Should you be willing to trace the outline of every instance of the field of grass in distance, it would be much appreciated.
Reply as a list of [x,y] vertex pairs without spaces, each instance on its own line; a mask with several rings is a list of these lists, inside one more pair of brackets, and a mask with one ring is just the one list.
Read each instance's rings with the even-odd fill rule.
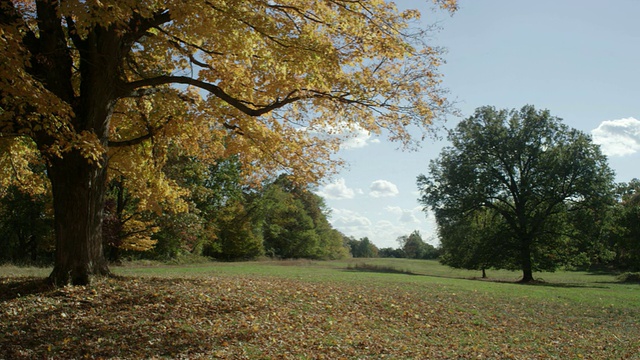
[[[434,261],[396,259],[351,259],[340,261],[265,261],[234,263],[210,263],[185,266],[131,265],[111,268],[121,279],[100,280],[91,286],[53,289],[38,284],[32,269],[0,267],[0,300],[3,310],[0,314],[0,358],[114,358],[329,359],[416,359],[421,358],[554,359],[634,359],[640,352],[640,285],[616,283],[613,275],[567,272],[535,274],[545,282],[535,285],[517,285],[518,272],[488,271],[489,276],[502,282],[474,280],[480,273],[450,269]],[[48,269],[38,270],[46,277]]]

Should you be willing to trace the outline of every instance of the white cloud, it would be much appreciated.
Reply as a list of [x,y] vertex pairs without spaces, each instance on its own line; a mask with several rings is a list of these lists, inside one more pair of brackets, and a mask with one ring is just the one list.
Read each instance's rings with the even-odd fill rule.
[[344,178],[340,178],[333,183],[326,185],[316,193],[324,198],[333,199],[353,199],[356,193],[357,192],[361,193],[361,190],[355,190],[348,187]]
[[344,150],[360,148],[368,146],[369,144],[380,143],[380,140],[372,137],[371,133],[358,124],[343,122],[341,122],[335,125],[329,125],[312,128],[301,128],[301,130],[307,131],[315,136],[335,138],[340,140],[340,148]]
[[393,197],[398,195],[399,193],[398,189],[396,185],[388,181],[384,180],[375,180],[370,186],[370,190],[369,195],[376,198],[383,197]]
[[341,149],[350,149],[361,148],[366,146],[370,143],[371,133],[359,126],[356,126],[343,132],[340,137],[343,139],[343,143],[340,146]]
[[637,153],[640,149],[640,120],[631,117],[621,119],[604,121],[595,129],[591,131],[594,143],[601,145],[602,152],[606,155],[611,156],[623,156]]
[[337,209],[333,208],[331,212],[331,222],[333,226],[343,231],[345,234],[350,235],[355,232],[356,233],[360,233],[365,232],[371,227],[372,223],[367,217],[360,214],[354,211],[345,209]]
[[420,221],[418,217],[421,212],[421,208],[417,207],[413,209],[405,209],[395,206],[388,206],[384,209],[398,217],[398,221],[403,224],[419,223]]
[[387,247],[397,248],[398,246],[396,239],[401,236],[410,234],[416,230],[420,231],[424,240],[434,245],[438,244],[435,235],[435,222],[432,215],[425,218],[419,206],[413,209],[403,209],[399,207],[390,206],[385,208],[386,211],[395,215],[400,219],[407,213],[412,221],[415,217],[416,222],[404,222],[397,220],[392,220],[384,219],[373,221],[368,217],[358,212],[346,209],[332,209],[330,220],[333,226],[347,236],[352,236],[357,239],[367,237],[380,248]]

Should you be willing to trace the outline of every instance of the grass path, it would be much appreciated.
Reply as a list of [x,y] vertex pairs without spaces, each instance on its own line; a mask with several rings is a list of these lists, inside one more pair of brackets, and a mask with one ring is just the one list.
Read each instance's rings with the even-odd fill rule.
[[[457,273],[451,278],[450,270],[434,262],[376,259],[367,261],[319,262],[263,262],[182,266],[132,266],[113,269],[123,278],[100,280],[87,287],[48,288],[38,276],[46,276],[47,270],[0,268],[0,359],[60,358],[185,359],[569,359],[640,359],[640,286],[613,283],[613,276],[578,273],[561,273],[544,276],[547,284],[530,286],[465,279],[474,273]],[[506,281],[518,276],[513,273],[489,273]],[[382,272],[377,270],[395,270],[405,273]]]

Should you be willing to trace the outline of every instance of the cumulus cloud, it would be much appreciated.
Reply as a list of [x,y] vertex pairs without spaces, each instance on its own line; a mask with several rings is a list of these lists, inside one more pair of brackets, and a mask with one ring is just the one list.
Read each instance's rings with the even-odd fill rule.
[[369,238],[380,248],[387,247],[397,248],[398,246],[397,239],[401,236],[409,235],[414,231],[419,230],[424,241],[429,243],[435,246],[437,243],[437,238],[435,237],[434,230],[429,224],[423,221],[419,223],[400,223],[387,220],[380,220],[375,223],[370,230]]
[[400,223],[404,224],[419,223],[420,221],[419,217],[421,212],[421,208],[417,207],[412,209],[404,209],[400,207],[394,206],[389,206],[384,209],[397,216]]
[[340,178],[334,182],[323,187],[317,192],[318,195],[328,199],[353,199],[356,193],[362,191],[352,189],[347,186],[344,178]]
[[358,124],[350,124],[346,122],[341,122],[335,125],[328,125],[323,127],[311,129],[312,128],[301,128],[301,130],[307,131],[314,135],[322,138],[326,137],[339,139],[341,143],[340,148],[344,150],[360,148],[368,146],[369,144],[380,143],[380,140],[376,138],[372,138],[372,134]]
[[[367,146],[370,142],[371,137],[371,133],[364,129],[358,126],[357,126],[342,133],[340,137],[344,140],[340,146],[341,149],[350,149],[361,148]],[[376,138],[372,140],[377,140]]]
[[339,209],[333,208],[331,212],[331,222],[334,227],[345,230],[346,233],[360,233],[365,232],[371,227],[372,223],[367,217],[362,215],[357,212],[351,210],[343,209]]
[[637,153],[640,149],[640,120],[631,117],[621,119],[604,121],[595,129],[591,131],[594,143],[599,144],[604,154],[610,156],[623,156]]
[[436,227],[433,216],[424,217],[420,207],[412,209],[405,209],[393,206],[390,206],[384,209],[393,215],[397,215],[400,220],[406,213],[410,214],[406,217],[412,222],[403,222],[398,220],[388,219],[371,220],[369,217],[358,212],[346,209],[332,209],[330,220],[333,226],[347,236],[352,236],[357,239],[367,237],[380,248],[387,247],[397,248],[398,246],[396,239],[401,236],[407,235],[416,230],[421,232],[423,240],[437,246],[437,239],[435,235]]
[[388,181],[384,180],[375,180],[370,186],[370,190],[369,195],[376,198],[385,197],[393,197],[398,195],[399,191],[396,185]]

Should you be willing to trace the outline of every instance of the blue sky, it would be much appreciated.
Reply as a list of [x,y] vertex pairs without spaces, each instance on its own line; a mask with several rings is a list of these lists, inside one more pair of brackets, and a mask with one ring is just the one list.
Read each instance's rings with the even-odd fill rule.
[[[455,101],[463,117],[448,117],[445,127],[452,128],[462,119],[471,115],[476,108],[485,105],[511,109],[531,104],[540,109],[549,109],[552,115],[562,118],[566,124],[590,134],[608,156],[610,166],[616,171],[617,181],[626,182],[640,175],[640,30],[636,22],[640,12],[640,0],[597,1],[593,0],[548,0],[526,1],[502,0],[459,0],[460,10],[452,16],[442,12],[431,12],[430,1],[396,0],[400,8],[420,8],[423,14],[422,20],[426,25],[437,21],[443,28],[433,36],[433,43],[447,48],[446,63],[441,69],[444,86],[450,90],[449,98]],[[447,141],[426,140],[418,152],[401,152],[395,143],[363,133],[339,154],[350,165],[318,189],[332,210],[331,223],[345,234],[359,238],[366,236],[379,247],[397,247],[396,237],[419,230],[425,240],[435,245],[437,241],[433,216],[424,213],[418,202],[417,175],[427,172],[429,161],[437,156]]]

